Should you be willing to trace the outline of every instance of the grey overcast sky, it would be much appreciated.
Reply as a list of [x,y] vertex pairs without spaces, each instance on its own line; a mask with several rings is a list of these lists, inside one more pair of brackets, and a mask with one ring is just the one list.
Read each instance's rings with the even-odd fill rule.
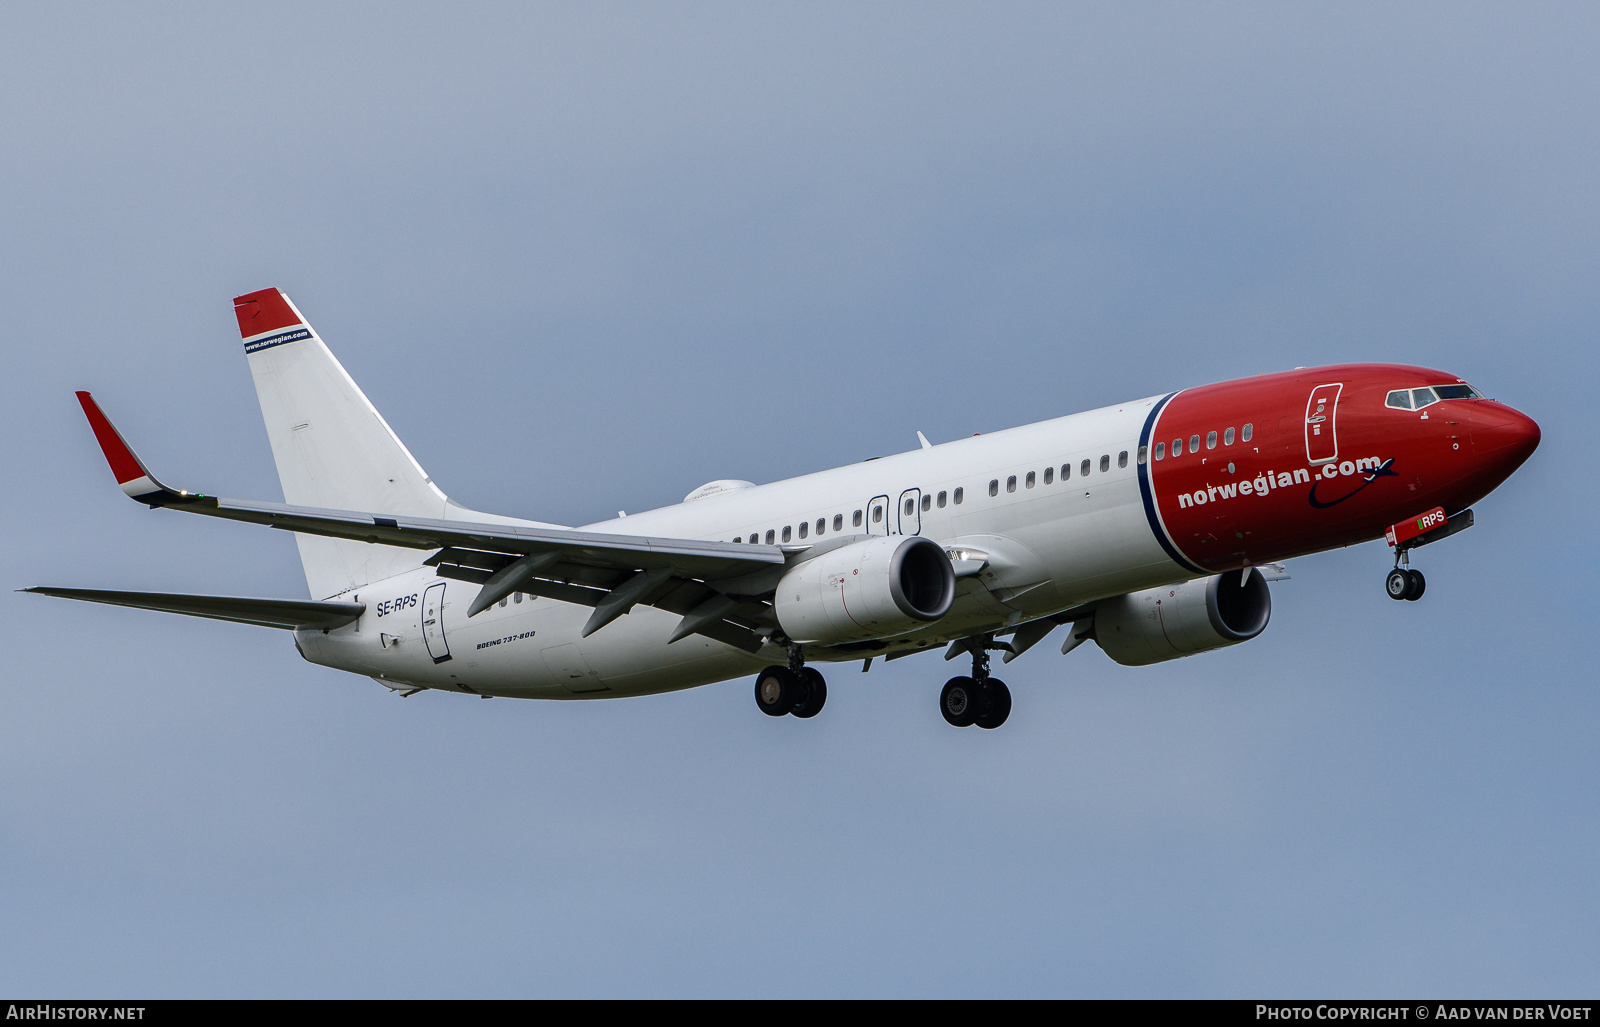
[[59,5],[6,3],[0,39],[0,289],[7,588],[41,584],[303,597],[292,539],[275,532],[139,509],[115,489],[71,392],[90,387],[159,473],[191,489],[266,500],[281,496],[231,313],[231,296],[275,284],[288,291],[441,486],[468,506],[575,524],[674,502],[709,478],[771,480],[937,441],[1257,371],[1353,360],[1397,360],[1446,368],[1537,418],[1545,438],[1533,460],[1477,508],[1477,527],[1418,555],[1431,587],[1416,605],[1384,598],[1382,542],[1294,561],[1265,635],[1245,645],[1148,669],[1119,668],[1091,645],[1062,658],[1049,641],[1005,669],[1016,708],[1000,732],[949,730],[935,706],[948,666],[933,656],[832,672],[829,707],[813,722],[761,717],[744,679],[661,697],[579,704],[392,695],[373,682],[304,664],[284,633],[3,593],[9,650],[0,688],[0,993],[57,996],[1191,996],[1328,995],[1593,996],[1600,978],[1600,701],[1596,695],[1596,330],[1600,325],[1600,10],[1591,4]]

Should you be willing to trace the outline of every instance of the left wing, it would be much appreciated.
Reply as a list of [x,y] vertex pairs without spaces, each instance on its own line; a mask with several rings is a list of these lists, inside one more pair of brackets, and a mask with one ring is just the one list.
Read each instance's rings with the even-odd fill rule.
[[224,499],[167,487],[152,475],[87,392],[76,393],[120,487],[130,497],[145,504],[317,535],[437,552],[425,562],[441,576],[485,585],[469,609],[469,617],[517,591],[595,607],[583,634],[591,634],[638,604],[653,605],[684,616],[672,640],[697,632],[755,653],[776,624],[770,605],[760,600],[772,591],[788,556],[780,547],[685,539],[607,534],[552,528],[399,516]]
[[286,629],[332,629],[354,622],[366,608],[364,603],[278,600],[177,594],[41,587],[30,587],[19,591],[108,604]]

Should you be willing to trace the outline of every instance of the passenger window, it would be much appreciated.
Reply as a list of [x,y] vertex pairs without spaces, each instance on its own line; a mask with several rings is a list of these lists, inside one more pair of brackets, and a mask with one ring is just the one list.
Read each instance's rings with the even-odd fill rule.
[[878,523],[884,520],[884,507],[880,505],[873,507],[873,513],[872,518],[874,523]]
[[1223,444],[1226,446],[1230,446],[1234,444],[1235,436],[1235,428],[1231,427],[1225,430],[1223,437]]
[[1171,450],[1172,456],[1176,458],[1184,454],[1182,438],[1173,440]]
[[1061,480],[1064,482],[1070,479],[1071,473],[1071,463],[1064,463],[1061,467],[1060,474]]
[[1218,433],[1213,430],[1207,434],[1206,446],[1207,450],[1216,448],[1218,440]]
[[909,517],[915,510],[915,500],[910,498],[905,500],[904,507],[904,515]]
[[498,601],[498,606],[502,608],[506,607],[509,599],[503,598]]
[[964,489],[958,487],[953,491],[952,498],[954,504],[959,505],[963,502],[964,494]]
[[1103,473],[1109,471],[1110,459],[1109,455],[1103,455],[1100,459],[1099,468],[1100,472]]
[[774,544],[775,540],[775,531],[770,529],[765,532],[765,544],[770,545]]
[[940,491],[937,496],[937,506],[941,509],[945,508],[947,504],[947,492],[943,491]]
[[852,523],[852,527],[860,527],[862,524],[862,511],[858,509],[853,512]]
[[992,498],[998,495],[999,485],[998,479],[993,479],[989,484],[989,494]]
[[1242,442],[1251,442],[1253,430],[1253,423],[1247,423],[1243,425],[1242,434]]
[[1192,453],[1198,453],[1199,451],[1200,436],[1197,434],[1191,436],[1189,442],[1189,451]]
[[522,603],[523,599],[523,594],[520,592],[516,592],[513,597],[516,604]]
[[816,520],[815,531],[818,536],[822,535],[824,533],[826,526],[826,518],[820,518]]
[[781,535],[782,542],[787,543],[791,540],[791,530],[790,526],[784,526]]
[[1008,493],[1014,493],[1017,485],[1017,478],[1014,474],[1010,476],[1008,476],[1006,489]]
[[753,545],[758,543],[758,535],[753,533],[748,537],[748,543]]
[[1036,483],[1036,477],[1035,472],[1031,471],[1025,475],[1025,487],[1031,489],[1035,487]]
[[921,508],[924,513],[930,510],[932,501],[932,496],[929,494],[923,494],[921,501]]
[[1047,467],[1043,473],[1043,480],[1044,484],[1048,485],[1053,483],[1054,469],[1053,467]]
[[1120,451],[1118,457],[1118,468],[1126,468],[1128,460],[1128,451]]
[[1156,444],[1154,454],[1155,460],[1160,461],[1165,458],[1166,444],[1164,442]]
[[1412,389],[1413,408],[1419,410],[1437,401],[1432,389],[1426,388]]
[[1092,461],[1086,458],[1081,462],[1080,469],[1080,476],[1087,476],[1091,471]]
[[843,530],[843,514],[838,514],[834,516],[833,523],[833,530],[837,533]]
[[808,536],[809,526],[809,522],[800,522],[798,529],[798,537],[802,539],[806,538]]

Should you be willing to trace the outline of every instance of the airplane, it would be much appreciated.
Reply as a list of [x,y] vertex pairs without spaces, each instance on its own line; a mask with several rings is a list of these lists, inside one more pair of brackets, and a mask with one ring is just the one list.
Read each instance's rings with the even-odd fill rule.
[[1189,388],[933,446],[918,431],[919,449],[772,483],[712,480],[673,505],[576,528],[466,509],[440,491],[283,291],[271,288],[235,298],[236,315],[283,491],[284,503],[227,499],[169,487],[151,473],[87,392],[76,394],[122,492],[146,505],[293,531],[312,599],[308,601],[36,587],[41,594],[288,629],[301,656],[312,663],[368,676],[405,697],[429,689],[489,697],[587,699],[663,693],[754,674],[755,703],[764,714],[813,718],[826,703],[827,682],[815,665],[893,659],[943,648],[947,660],[969,656],[972,669],[945,682],[939,708],[950,725],[997,728],[1010,716],[1011,691],[989,668],[993,651],[1009,663],[1064,626],[1063,655],[1089,640],[1122,666],[1154,664],[1241,643],[1264,631],[1283,560],[1385,537],[1395,554],[1384,588],[1392,599],[1417,601],[1427,585],[1409,553],[1473,525],[1472,505],[1505,481],[1537,448],[1541,432],[1533,419],[1443,371],[1384,362],[1303,368]]

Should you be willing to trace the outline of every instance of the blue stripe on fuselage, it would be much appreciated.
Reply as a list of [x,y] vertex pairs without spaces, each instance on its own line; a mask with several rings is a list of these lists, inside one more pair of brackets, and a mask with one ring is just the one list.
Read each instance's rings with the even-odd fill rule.
[[1178,393],[1174,392],[1156,403],[1145,421],[1139,440],[1140,451],[1146,453],[1146,459],[1137,465],[1139,481],[1144,510],[1153,535],[1174,562],[1185,569],[1201,574],[1207,573],[1204,569],[1196,566],[1180,553],[1162,525],[1157,513],[1150,477],[1150,466],[1154,458],[1149,442],[1153,427],[1160,413]]

